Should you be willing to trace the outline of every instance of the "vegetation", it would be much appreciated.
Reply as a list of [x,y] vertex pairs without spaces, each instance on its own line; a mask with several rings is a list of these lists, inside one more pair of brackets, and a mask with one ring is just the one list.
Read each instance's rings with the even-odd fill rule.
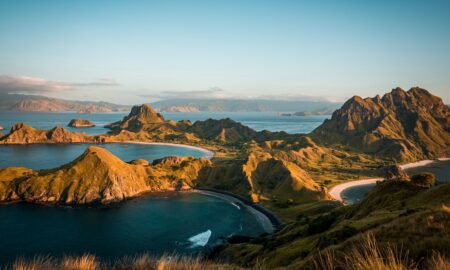
[[434,174],[430,173],[421,173],[419,174],[414,175],[411,177],[411,181],[415,184],[419,186],[427,187],[431,187],[434,186],[435,182],[435,178]]

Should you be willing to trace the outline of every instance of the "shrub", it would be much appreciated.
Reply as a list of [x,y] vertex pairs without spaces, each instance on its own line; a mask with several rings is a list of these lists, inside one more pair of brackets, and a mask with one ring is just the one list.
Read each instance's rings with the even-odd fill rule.
[[430,173],[418,173],[420,174],[413,175],[411,178],[411,182],[416,185],[418,186],[427,187],[432,187],[435,183],[435,178],[434,174]]

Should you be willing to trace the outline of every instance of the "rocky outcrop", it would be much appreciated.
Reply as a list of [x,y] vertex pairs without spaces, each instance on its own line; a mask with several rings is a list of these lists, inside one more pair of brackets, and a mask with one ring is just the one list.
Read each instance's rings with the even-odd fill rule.
[[91,120],[81,119],[72,119],[69,123],[68,125],[69,127],[80,128],[95,127],[95,124],[90,121]]
[[3,202],[16,200],[39,203],[86,204],[101,204],[119,201],[136,196],[144,192],[188,189],[196,179],[200,169],[210,164],[209,160],[202,159],[198,160],[190,157],[179,158],[179,162],[175,163],[162,161],[158,164],[150,166],[145,161],[135,161],[128,163],[121,160],[102,147],[89,146],[83,154],[72,162],[61,167],[52,170],[38,171],[14,168],[0,169],[0,198]]
[[147,125],[164,123],[164,119],[162,115],[155,111],[149,104],[144,104],[140,106],[134,106],[131,111],[129,115],[123,118],[123,120],[106,125],[105,127],[115,130],[121,130],[138,131]]
[[392,165],[385,168],[385,174],[384,178],[387,180],[409,180],[409,176],[408,175],[400,166],[396,165]]
[[71,132],[63,128],[58,126],[50,130],[44,130],[36,129],[30,126],[23,123],[16,123],[11,129],[9,133],[4,136],[0,138],[0,144],[19,144],[42,143],[74,143],[91,142],[95,142],[95,138],[88,135],[84,133],[77,133]]
[[355,150],[386,157],[390,157],[404,161],[438,157],[448,155],[450,146],[450,110],[439,97],[434,96],[424,89],[418,88],[413,88],[406,92],[399,87],[382,97],[364,98],[356,96],[347,101],[340,109],[334,112],[331,119],[326,121],[310,134],[315,140],[329,145],[336,144],[346,145]]

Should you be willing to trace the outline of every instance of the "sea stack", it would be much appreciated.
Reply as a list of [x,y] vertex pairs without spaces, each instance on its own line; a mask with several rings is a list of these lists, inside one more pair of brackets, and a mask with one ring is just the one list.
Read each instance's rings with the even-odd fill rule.
[[73,119],[69,122],[68,126],[71,127],[76,128],[80,128],[95,127],[95,123],[94,125],[91,121],[84,119]]

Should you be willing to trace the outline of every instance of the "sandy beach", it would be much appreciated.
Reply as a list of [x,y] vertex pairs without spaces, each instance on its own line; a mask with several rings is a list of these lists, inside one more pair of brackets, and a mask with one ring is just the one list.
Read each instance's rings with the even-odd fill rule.
[[268,217],[263,213],[250,205],[249,205],[243,201],[235,197],[227,195],[223,193],[216,192],[208,190],[194,190],[194,192],[198,192],[206,195],[220,198],[224,200],[228,201],[237,207],[244,207],[252,213],[256,218],[263,228],[265,232],[269,233],[273,233],[276,229],[276,227]]
[[[365,179],[347,182],[342,184],[337,185],[331,188],[329,192],[333,199],[343,202],[344,202],[342,195],[343,191],[349,188],[363,185],[372,184],[376,183],[378,181],[382,181],[385,179],[381,178],[372,178],[368,179]],[[437,161],[435,160],[442,161],[446,161],[450,160],[450,158],[438,158],[440,159],[432,160],[424,160],[416,162],[400,165],[399,165],[403,170],[409,169],[427,166],[428,165],[432,164]]]
[[122,142],[110,142],[113,143],[122,143],[133,144],[152,145],[164,145],[178,147],[187,148],[197,150],[202,152],[205,153],[205,158],[209,159],[213,158],[215,154],[214,152],[202,147],[195,146],[183,144],[170,143],[152,142],[131,141],[124,141]]

